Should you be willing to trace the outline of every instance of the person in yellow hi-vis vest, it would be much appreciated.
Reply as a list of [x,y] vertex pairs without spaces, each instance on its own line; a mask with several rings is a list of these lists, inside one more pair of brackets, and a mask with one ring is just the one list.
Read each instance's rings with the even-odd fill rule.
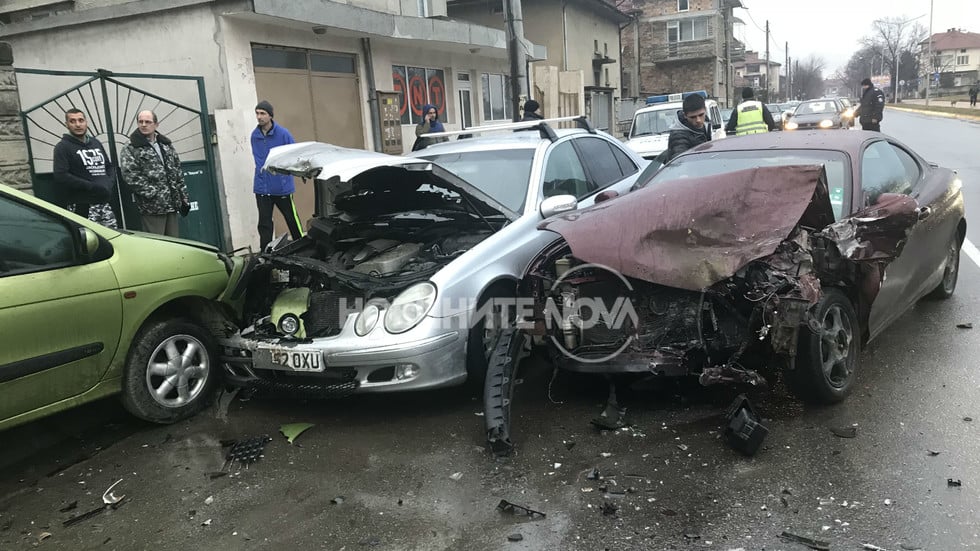
[[778,128],[770,112],[763,103],[754,99],[754,90],[750,87],[745,87],[742,92],[743,100],[732,113],[726,126],[726,134],[734,134],[739,136],[743,135],[768,132]]

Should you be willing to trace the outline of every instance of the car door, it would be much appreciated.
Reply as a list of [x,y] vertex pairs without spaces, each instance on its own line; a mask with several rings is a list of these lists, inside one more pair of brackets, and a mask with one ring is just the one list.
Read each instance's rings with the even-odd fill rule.
[[541,185],[542,193],[544,197],[559,195],[573,195],[579,200],[595,191],[595,185],[590,179],[571,140],[556,142],[546,155]]
[[[911,230],[901,254],[886,267],[880,290],[872,306],[869,318],[869,332],[874,336],[911,306],[918,297],[912,292],[923,284],[923,276],[922,262],[932,263],[935,256],[945,254],[945,247],[939,247],[937,251],[933,251],[928,230],[923,224],[917,223]],[[875,204],[878,197],[885,193],[894,193],[912,195],[921,188],[923,174],[921,169],[905,150],[882,138],[868,144],[861,155],[860,166],[861,205],[867,207]]]
[[[80,394],[94,386],[102,377],[116,351],[121,328],[122,310],[117,281],[107,259],[93,261],[82,253],[82,237],[76,224],[34,204],[0,193],[0,419],[7,419]],[[106,258],[111,249],[108,241],[100,240],[103,254],[94,258]]]
[[612,145],[604,139],[594,136],[582,136],[572,141],[577,151],[583,166],[587,172],[590,190],[599,190],[604,188],[636,171],[635,164],[632,171],[624,173],[624,168],[614,153]]

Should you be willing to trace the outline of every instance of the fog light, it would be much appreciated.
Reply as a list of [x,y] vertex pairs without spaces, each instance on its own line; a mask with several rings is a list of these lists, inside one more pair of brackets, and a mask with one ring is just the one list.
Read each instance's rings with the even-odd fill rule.
[[414,378],[419,374],[420,370],[419,366],[412,364],[400,364],[396,366],[395,375],[395,380],[404,380]]
[[300,323],[298,318],[292,314],[287,314],[280,318],[278,326],[280,332],[286,335],[291,336],[295,335],[300,328]]

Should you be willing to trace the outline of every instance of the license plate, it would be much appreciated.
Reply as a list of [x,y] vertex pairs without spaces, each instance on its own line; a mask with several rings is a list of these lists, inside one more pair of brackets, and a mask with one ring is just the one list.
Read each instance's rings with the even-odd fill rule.
[[324,366],[320,352],[300,351],[272,350],[271,355],[272,363],[286,367],[295,371],[318,372],[323,371]]

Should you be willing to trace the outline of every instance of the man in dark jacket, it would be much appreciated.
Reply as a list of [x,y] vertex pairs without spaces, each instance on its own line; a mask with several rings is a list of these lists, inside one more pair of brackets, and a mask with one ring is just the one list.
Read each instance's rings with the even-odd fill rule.
[[536,100],[530,99],[524,103],[523,110],[523,116],[520,122],[541,120],[545,119],[542,115],[538,113],[540,106]]
[[661,157],[663,164],[691,148],[711,140],[710,128],[706,122],[706,112],[705,100],[701,95],[692,94],[683,99],[682,110],[677,112],[677,121],[671,128],[669,133],[667,151]]
[[157,132],[158,118],[153,111],[145,110],[138,113],[137,120],[138,127],[130,136],[130,143],[123,150],[120,160],[121,173],[132,192],[135,203],[140,213],[143,231],[179,238],[177,213],[186,216],[190,209],[189,201],[179,157],[169,138]]
[[87,135],[87,121],[83,112],[75,107],[65,112],[65,123],[69,133],[63,135],[62,140],[54,147],[53,162],[53,179],[58,188],[58,203],[74,213],[111,228],[117,228],[116,217],[109,203],[115,189],[114,170],[109,157],[100,142],[94,137]]
[[283,145],[295,143],[294,138],[286,128],[275,123],[273,106],[267,101],[263,100],[256,105],[255,111],[257,126],[253,131],[250,138],[255,168],[253,186],[258,212],[258,221],[257,228],[260,239],[260,250],[264,250],[272,240],[274,228],[273,219],[273,208],[279,208],[294,241],[303,237],[302,225],[295,207],[293,196],[295,189],[293,176],[274,174],[263,170],[271,148]]
[[859,121],[863,130],[880,131],[880,122],[883,117],[883,111],[885,100],[883,92],[875,87],[869,78],[864,78],[861,83],[863,92],[856,115],[859,117]]

